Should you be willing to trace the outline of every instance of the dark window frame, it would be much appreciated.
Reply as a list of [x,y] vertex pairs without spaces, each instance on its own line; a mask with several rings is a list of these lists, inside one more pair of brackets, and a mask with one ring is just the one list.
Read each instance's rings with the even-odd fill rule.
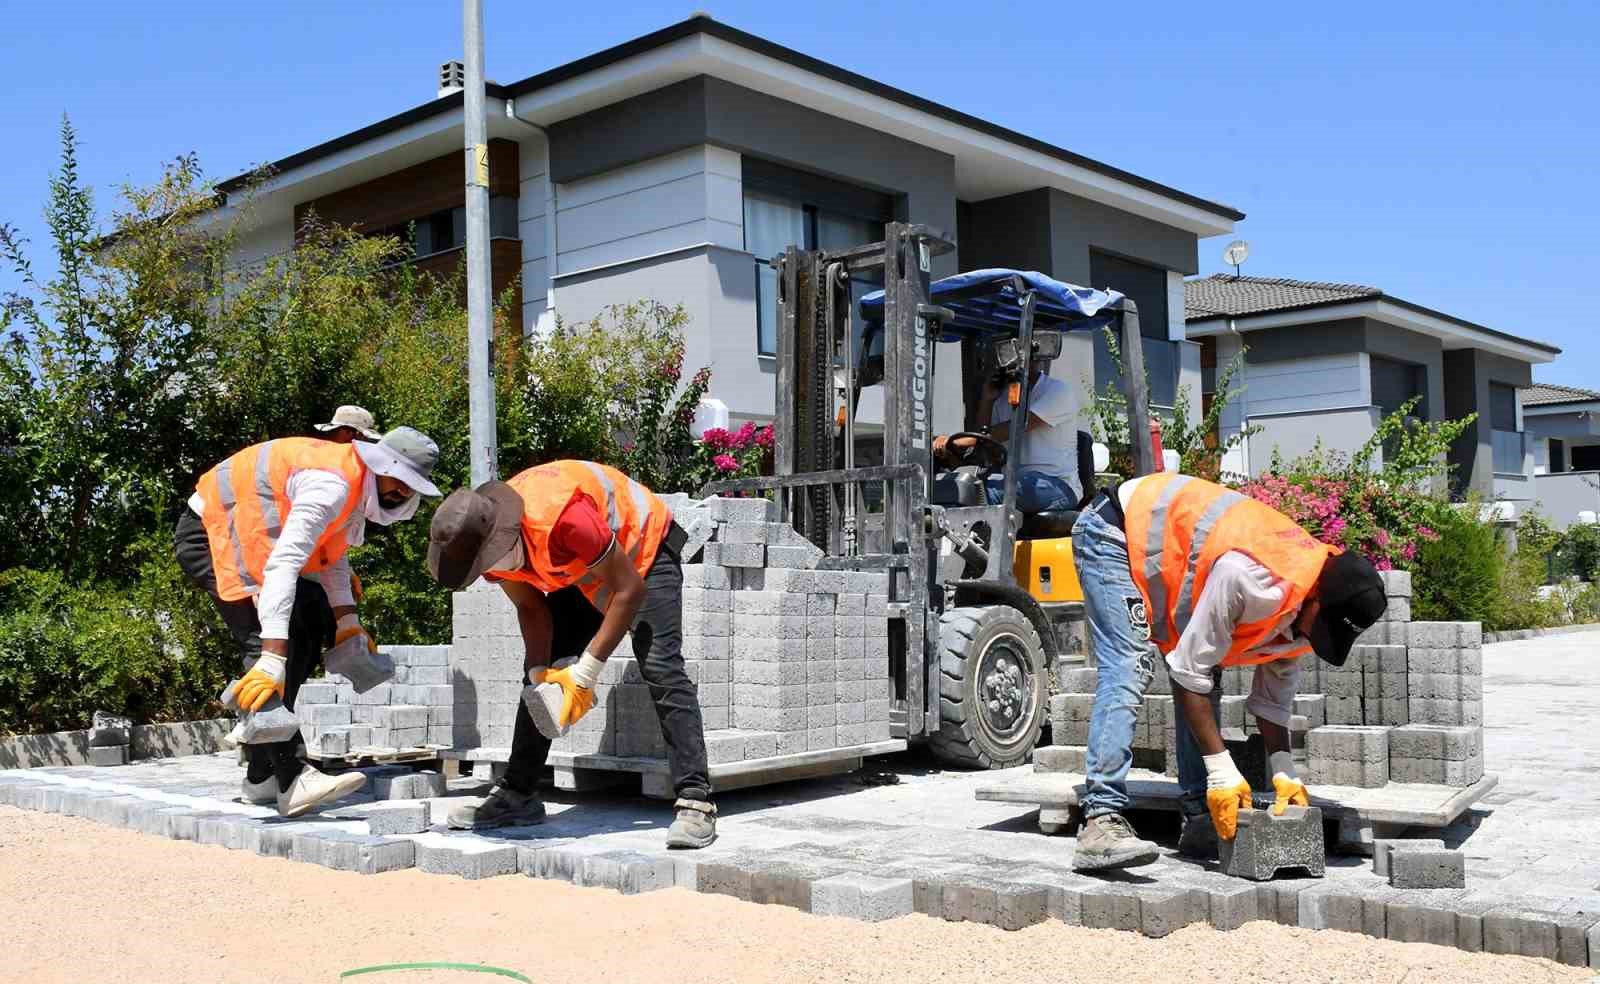
[[[892,221],[900,211],[899,197],[746,155],[742,160],[743,194],[755,193],[765,198],[781,200],[799,208],[802,214],[802,249],[816,250],[819,242],[819,220],[823,215],[876,224]],[[771,358],[776,355],[777,325],[773,326],[771,347],[764,343],[762,328],[763,299],[760,273],[769,266],[772,257],[756,254],[750,248],[748,227],[745,232],[746,251],[751,251],[756,272],[756,345],[758,356]],[[860,277],[851,277],[860,286],[875,286],[877,281]]]

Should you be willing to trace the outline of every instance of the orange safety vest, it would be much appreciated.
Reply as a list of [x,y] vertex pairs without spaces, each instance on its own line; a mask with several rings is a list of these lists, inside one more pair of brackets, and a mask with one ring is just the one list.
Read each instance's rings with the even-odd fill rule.
[[1316,584],[1326,559],[1342,550],[1316,540],[1285,515],[1259,501],[1215,483],[1174,473],[1157,473],[1140,480],[1124,513],[1131,575],[1144,598],[1153,641],[1162,653],[1171,653],[1186,628],[1216,560],[1229,551],[1244,552],[1285,584],[1285,596],[1278,609],[1267,618],[1237,625],[1221,666],[1236,666],[1297,658],[1311,650],[1302,642],[1267,645],[1284,616],[1298,609]]
[[292,506],[287,493],[288,480],[297,472],[309,469],[325,470],[343,476],[350,489],[339,515],[322,535],[303,570],[308,573],[324,570],[348,552],[347,525],[360,504],[367,470],[353,447],[303,436],[268,441],[245,448],[203,474],[196,487],[206,506],[201,520],[207,532],[219,597],[227,601],[237,601],[260,592],[266,564]]
[[673,520],[670,510],[654,493],[616,469],[590,461],[559,460],[525,470],[507,481],[524,503],[523,532],[528,562],[522,570],[485,572],[495,578],[526,582],[547,593],[576,584],[598,611],[605,612],[612,592],[582,559],[575,558],[562,566],[553,562],[548,545],[553,526],[576,493],[584,493],[604,512],[619,549],[623,549],[642,577],[648,572]]

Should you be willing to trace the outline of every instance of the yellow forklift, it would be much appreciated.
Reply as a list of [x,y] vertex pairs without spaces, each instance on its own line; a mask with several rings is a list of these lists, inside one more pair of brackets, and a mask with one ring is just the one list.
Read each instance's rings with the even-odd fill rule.
[[[1123,377],[1131,434],[1149,434],[1137,308],[1118,292],[1075,287],[1034,272],[984,269],[931,281],[931,260],[954,246],[929,227],[890,222],[882,242],[835,251],[791,248],[771,261],[779,274],[774,476],[709,484],[704,493],[773,493],[784,519],[824,551],[822,569],[888,571],[890,578],[888,635],[892,734],[928,744],[945,763],[999,769],[1023,762],[1038,740],[1056,666],[1083,661],[1082,593],[1072,560],[1070,536],[1077,509],[1024,514],[1017,506],[1017,483],[1024,427],[1011,427],[1005,443],[976,430],[949,436],[959,455],[953,467],[935,460],[932,400],[937,342],[963,342],[963,364],[982,373],[964,382],[963,393],[976,394],[976,383],[998,376],[1014,422],[1028,420],[1031,367],[1060,356],[1064,332],[1115,329],[1129,368]],[[882,387],[882,461],[862,464],[858,414],[864,389]],[[1085,502],[1093,490],[1093,457],[1088,434],[1078,434],[1079,479]],[[1136,475],[1154,470],[1151,447],[1136,441],[1133,454]],[[1003,501],[989,505],[984,485],[991,475],[1003,476]],[[865,279],[883,286],[857,299],[851,286]]]

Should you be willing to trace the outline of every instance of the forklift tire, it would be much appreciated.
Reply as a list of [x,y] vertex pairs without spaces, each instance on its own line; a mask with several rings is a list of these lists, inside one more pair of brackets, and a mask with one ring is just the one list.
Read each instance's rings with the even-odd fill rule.
[[1049,683],[1042,643],[1029,617],[1007,604],[956,608],[946,611],[940,621],[941,675],[941,728],[929,738],[934,755],[946,764],[966,768],[1000,769],[1022,764],[1035,745],[1045,718]]

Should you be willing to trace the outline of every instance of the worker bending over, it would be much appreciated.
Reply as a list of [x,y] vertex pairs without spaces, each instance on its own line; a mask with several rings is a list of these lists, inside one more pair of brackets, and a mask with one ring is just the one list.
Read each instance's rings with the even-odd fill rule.
[[1123,815],[1130,801],[1126,788],[1137,709],[1153,673],[1156,651],[1165,657],[1172,681],[1179,780],[1185,824],[1179,847],[1195,854],[1235,836],[1238,810],[1251,808],[1251,791],[1224,747],[1217,716],[1222,667],[1256,666],[1247,708],[1257,719],[1269,755],[1276,813],[1309,801],[1292,762],[1288,729],[1301,656],[1312,652],[1333,665],[1343,665],[1356,638],[1381,617],[1387,604],[1381,579],[1368,560],[1316,540],[1285,515],[1256,500],[1217,484],[1178,474],[1162,473],[1137,478],[1097,494],[1074,526],[1073,548],[1099,673],[1088,738],[1084,829],[1078,840],[1073,866],[1080,870],[1127,867],[1154,861],[1156,846],[1140,839]]
[[[180,569],[211,596],[240,650],[246,670],[235,691],[242,710],[257,711],[277,696],[292,710],[297,692],[326,647],[359,634],[374,646],[357,617],[347,551],[363,542],[367,521],[386,526],[413,516],[419,495],[440,495],[428,478],[439,455],[433,440],[404,426],[373,442],[336,443],[297,436],[249,446],[206,472],[176,525],[175,548]],[[332,777],[301,763],[295,739],[246,745],[247,769],[240,796],[248,803],[276,803],[280,814],[293,817],[359,789],[366,779],[358,772]]]
[[[687,675],[681,651],[682,575],[680,552],[687,537],[665,504],[652,492],[613,468],[587,461],[562,460],[529,469],[508,480],[455,491],[433,516],[427,560],[429,571],[442,585],[459,591],[481,576],[498,583],[515,606],[525,649],[524,670],[531,683],[557,683],[562,689],[560,711],[544,730],[569,727],[594,708],[594,688],[606,660],[630,629],[634,655],[652,698],[668,750],[676,801],[667,847],[702,848],[714,841],[716,811],[711,799],[703,725],[695,688]],[[542,821],[545,809],[535,790],[552,743],[519,699],[510,758],[505,774],[481,803],[452,809],[447,822],[460,830]]]

